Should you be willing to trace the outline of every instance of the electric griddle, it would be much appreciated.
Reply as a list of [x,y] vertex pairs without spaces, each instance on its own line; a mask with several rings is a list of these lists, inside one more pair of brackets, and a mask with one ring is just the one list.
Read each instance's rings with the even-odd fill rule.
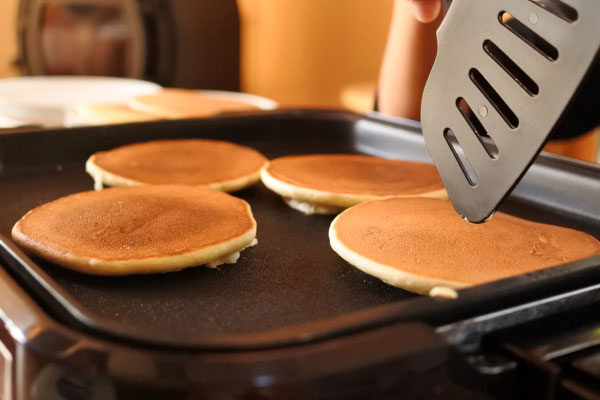
[[[202,119],[0,134],[0,350],[0,392],[5,398],[24,399],[174,399],[344,399],[449,398],[559,398],[596,385],[597,307],[600,300],[600,256],[460,291],[458,300],[443,300],[414,295],[387,285],[347,264],[330,249],[326,233],[333,216],[305,216],[289,207],[259,183],[236,194],[249,202],[258,223],[258,245],[243,252],[239,263],[214,270],[199,267],[158,275],[123,277],[97,277],[75,273],[23,253],[10,239],[11,226],[28,210],[40,204],[74,192],[93,189],[93,182],[83,169],[89,154],[129,143],[166,138],[214,138],[251,146],[271,158],[289,154],[320,153],[356,153],[431,162],[417,123],[329,110],[284,110]],[[600,239],[600,166],[542,153],[500,210],[534,220],[579,229]]]

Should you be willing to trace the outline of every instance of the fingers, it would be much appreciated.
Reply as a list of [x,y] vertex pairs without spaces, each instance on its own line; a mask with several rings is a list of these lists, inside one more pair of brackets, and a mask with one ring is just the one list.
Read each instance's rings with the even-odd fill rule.
[[436,19],[441,11],[441,0],[410,0],[413,5],[413,12],[417,20],[423,23],[431,22]]

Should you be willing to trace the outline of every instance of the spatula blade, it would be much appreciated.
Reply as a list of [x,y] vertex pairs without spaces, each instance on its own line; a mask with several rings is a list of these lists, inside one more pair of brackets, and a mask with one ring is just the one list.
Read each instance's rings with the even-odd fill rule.
[[424,91],[421,118],[426,145],[439,171],[455,209],[465,219],[472,222],[485,222],[523,176],[564,114],[582,82],[600,58],[600,3],[596,0],[454,0],[438,32],[438,54]]

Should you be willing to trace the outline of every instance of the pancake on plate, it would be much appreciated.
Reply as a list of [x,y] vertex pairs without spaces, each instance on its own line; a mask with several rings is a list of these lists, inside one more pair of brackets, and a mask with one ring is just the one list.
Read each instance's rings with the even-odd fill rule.
[[16,223],[12,230],[13,241],[33,253],[49,261],[76,271],[97,275],[124,275],[166,272],[204,264],[212,268],[225,263],[235,263],[241,250],[256,243],[256,224],[249,205],[245,201],[222,192],[196,187],[169,185],[106,189],[102,191],[90,191],[73,194],[39,206],[30,211]]
[[114,149],[93,154],[86,162],[86,171],[94,178],[96,190],[102,189],[103,185],[114,186],[131,186],[153,184],[177,184],[208,187],[212,189],[226,191],[236,191],[251,185],[260,179],[260,170],[268,161],[261,153],[248,147],[228,142],[202,139],[184,139],[180,140],[164,140],[144,142],[122,146]]
[[526,273],[600,254],[600,242],[588,234],[571,229],[534,222],[497,212],[490,221],[482,224],[474,224],[461,219],[448,200],[392,198],[361,204],[347,210],[337,216],[330,226],[329,235],[331,246],[342,258],[363,271],[393,286],[419,293],[443,297],[456,297],[455,290]]
[[152,115],[156,117],[173,119],[182,118],[193,118],[213,116],[220,113],[231,112],[239,112],[256,110],[259,108],[246,102],[235,100],[221,96],[213,96],[192,90],[170,88],[151,94],[144,94],[132,97],[128,104],[134,110]]
[[154,121],[161,119],[150,114],[135,111],[125,104],[106,103],[88,104],[83,104],[72,107],[67,110],[65,117],[65,125],[70,127],[75,126],[101,125]]
[[362,155],[329,154],[286,156],[271,161],[261,172],[261,180],[268,188],[282,196],[287,205],[306,214],[335,214],[346,208],[363,202],[392,196],[415,197],[448,198],[443,183],[434,165],[416,162],[400,161]]

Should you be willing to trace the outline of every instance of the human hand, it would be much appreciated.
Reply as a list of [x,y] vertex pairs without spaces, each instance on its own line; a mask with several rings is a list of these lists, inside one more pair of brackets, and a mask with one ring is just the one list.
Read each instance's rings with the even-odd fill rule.
[[421,22],[426,23],[431,22],[436,19],[439,15],[441,11],[441,0],[408,0],[412,3],[413,12],[416,19]]

